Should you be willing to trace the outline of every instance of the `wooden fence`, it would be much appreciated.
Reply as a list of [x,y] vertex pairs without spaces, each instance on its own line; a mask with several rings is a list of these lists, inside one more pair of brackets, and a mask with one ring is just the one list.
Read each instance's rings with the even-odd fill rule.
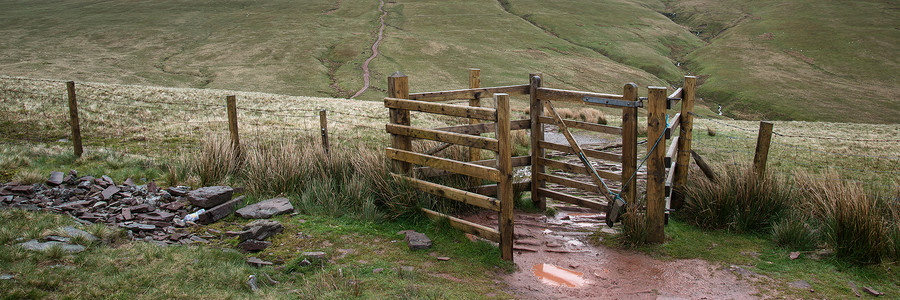
[[[696,78],[686,77],[683,87],[668,95],[664,87],[648,87],[648,97],[638,97],[638,87],[634,84],[625,84],[621,94],[611,94],[543,88],[541,74],[529,74],[529,84],[492,87],[480,87],[480,70],[471,69],[469,89],[429,92],[409,93],[408,77],[398,72],[388,78],[389,97],[384,99],[385,106],[390,109],[390,122],[385,129],[391,134],[391,147],[386,150],[387,156],[395,162],[395,176],[428,193],[499,212],[499,229],[495,229],[425,209],[426,214],[433,218],[448,218],[453,227],[500,243],[502,258],[512,260],[513,212],[512,196],[515,190],[529,190],[536,205],[544,210],[547,198],[610,213],[613,201],[620,201],[626,205],[634,205],[638,192],[638,108],[647,107],[648,127],[647,155],[641,162],[647,161],[647,222],[651,229],[650,242],[663,242],[665,215],[668,209],[680,205],[679,195],[671,193],[686,182],[690,151],[692,124],[691,112],[693,108]],[[622,126],[612,126],[561,118],[552,107],[554,102],[568,102],[621,109]],[[622,154],[581,148],[569,132],[569,128],[621,136]],[[469,124],[429,129],[410,127],[409,110],[471,119]],[[453,173],[496,182],[496,184],[459,189],[425,181],[429,177]],[[470,151],[468,163],[431,155],[451,144],[497,152],[496,160],[481,160],[476,151]],[[530,130],[531,156],[511,157],[510,130]],[[510,120],[509,95],[530,97],[530,119]],[[606,203],[564,193],[547,187],[547,183],[608,196]],[[544,125],[557,125],[569,143],[563,144],[545,140]],[[412,152],[412,139],[424,139],[446,143],[424,153]],[[546,150],[575,154],[581,158],[582,165],[563,162],[549,158]],[[621,164],[620,173],[596,170],[588,158]],[[512,183],[512,167],[531,167],[530,181]],[[587,182],[552,174],[547,169],[591,176],[593,182]],[[666,109],[682,100],[681,112],[668,119]],[[497,104],[494,108],[480,108],[480,98],[493,98]],[[436,103],[442,101],[467,99],[470,106]],[[622,188],[614,191],[607,182],[617,181]],[[494,131],[497,138],[485,138],[480,134]],[[677,128],[681,134],[671,138]],[[665,146],[670,137],[672,146]]]

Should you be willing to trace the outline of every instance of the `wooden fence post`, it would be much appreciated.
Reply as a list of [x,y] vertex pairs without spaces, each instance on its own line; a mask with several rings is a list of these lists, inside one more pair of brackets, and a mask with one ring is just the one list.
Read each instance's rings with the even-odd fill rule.
[[[469,88],[480,88],[481,84],[480,75],[480,69],[471,68],[469,74]],[[476,161],[481,160],[480,149],[471,147],[469,149],[469,156],[468,161]],[[471,99],[469,99],[469,106],[476,107],[480,107],[480,94],[476,93],[476,95]],[[481,123],[476,119],[469,119],[469,124],[476,124]]]
[[240,145],[238,129],[236,99],[234,95],[226,95],[227,112],[229,125],[229,129],[233,148],[236,154],[240,152]]
[[[636,174],[637,170],[638,111],[638,107],[624,107],[622,117],[622,182],[624,186],[620,193],[627,206],[630,205],[634,206],[637,202],[637,178]],[[630,101],[638,101],[638,88],[636,84],[632,83],[628,83],[623,88],[623,99]],[[613,223],[611,219],[608,223],[611,227]]]
[[77,102],[75,90],[75,81],[69,81],[65,84],[67,85],[70,122],[72,134],[74,153],[75,157],[81,157],[83,153],[82,142],[80,131],[80,126],[77,106]]
[[665,239],[664,225],[665,219],[665,190],[666,168],[664,164],[666,141],[659,138],[665,133],[666,123],[666,116],[667,88],[650,86],[648,96],[648,138],[647,147],[648,151],[647,192],[647,224],[649,229],[648,242],[655,243],[662,243]]
[[320,110],[319,117],[320,115],[320,125],[323,149],[326,154],[330,153],[329,152],[328,132],[327,127],[327,111],[323,109],[324,110]]
[[545,182],[538,179],[538,173],[545,173],[545,167],[540,164],[540,158],[544,158],[544,150],[539,146],[540,142],[544,140],[544,135],[543,126],[540,121],[544,108],[541,100],[537,98],[537,89],[542,86],[542,77],[537,74],[529,74],[529,86],[531,127],[531,178],[532,182],[531,189],[531,197],[533,204],[542,211],[546,209],[546,199],[539,196],[538,189],[545,187]]
[[761,121],[759,130],[753,165],[754,171],[759,179],[762,180],[765,176],[766,171],[767,157],[770,145],[773,128],[773,122]]
[[513,257],[514,213],[511,153],[512,153],[510,137],[510,115],[509,98],[508,94],[500,93],[494,95],[497,115],[496,135],[499,145],[499,149],[497,157],[501,180],[498,184],[498,195],[501,203],[500,218],[500,225],[501,241],[500,243],[502,259],[512,261]]
[[[388,94],[390,98],[409,99],[409,94],[408,77],[401,72],[397,71],[388,78]],[[390,123],[409,126],[410,124],[410,114],[409,110],[390,108]],[[391,136],[391,147],[400,150],[411,151],[412,147],[411,138],[404,136],[393,134]],[[406,162],[394,161],[394,167],[396,172],[407,174],[411,171],[411,164]]]
[[671,209],[680,209],[683,205],[684,196],[681,190],[686,184],[690,167],[693,120],[693,110],[696,92],[696,77],[692,76],[685,76],[682,94],[680,122],[680,130],[677,148],[676,163],[675,169],[671,205]]

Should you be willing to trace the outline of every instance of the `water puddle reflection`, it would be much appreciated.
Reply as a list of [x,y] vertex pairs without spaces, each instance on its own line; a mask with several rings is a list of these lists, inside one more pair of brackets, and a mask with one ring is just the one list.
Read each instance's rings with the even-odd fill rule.
[[543,283],[557,286],[580,287],[586,283],[586,281],[583,277],[583,273],[575,271],[564,269],[551,264],[538,264],[533,267],[533,272]]

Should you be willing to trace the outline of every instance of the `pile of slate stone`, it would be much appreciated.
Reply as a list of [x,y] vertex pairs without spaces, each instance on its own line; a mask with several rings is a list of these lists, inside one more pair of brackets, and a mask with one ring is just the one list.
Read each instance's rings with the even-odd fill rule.
[[[67,214],[83,224],[102,223],[127,229],[131,237],[136,240],[140,239],[160,244],[188,244],[197,242],[204,243],[213,235],[203,236],[191,234],[186,227],[198,224],[208,224],[232,214],[237,204],[243,201],[243,197],[232,199],[235,189],[224,186],[203,187],[192,191],[183,186],[161,189],[153,182],[143,185],[136,185],[132,179],[127,179],[119,185],[109,177],[78,176],[77,172],[73,170],[66,174],[59,172],[53,172],[44,184],[25,185],[13,182],[0,185],[0,207],[12,207],[30,210],[41,210]],[[193,213],[194,218],[188,217],[186,222],[185,217]],[[200,213],[195,213],[201,208],[206,211]]]

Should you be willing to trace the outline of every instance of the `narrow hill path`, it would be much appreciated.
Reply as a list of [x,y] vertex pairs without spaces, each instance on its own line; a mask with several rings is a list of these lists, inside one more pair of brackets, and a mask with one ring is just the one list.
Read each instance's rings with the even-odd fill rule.
[[362,67],[364,74],[364,83],[363,87],[352,96],[348,99],[352,99],[357,97],[367,90],[370,84],[370,74],[369,65],[372,60],[379,54],[378,47],[383,38],[383,34],[385,26],[385,21],[386,11],[383,10],[384,0],[380,0],[380,4],[378,10],[382,13],[380,17],[380,26],[377,38],[372,47],[372,55],[363,63]]

